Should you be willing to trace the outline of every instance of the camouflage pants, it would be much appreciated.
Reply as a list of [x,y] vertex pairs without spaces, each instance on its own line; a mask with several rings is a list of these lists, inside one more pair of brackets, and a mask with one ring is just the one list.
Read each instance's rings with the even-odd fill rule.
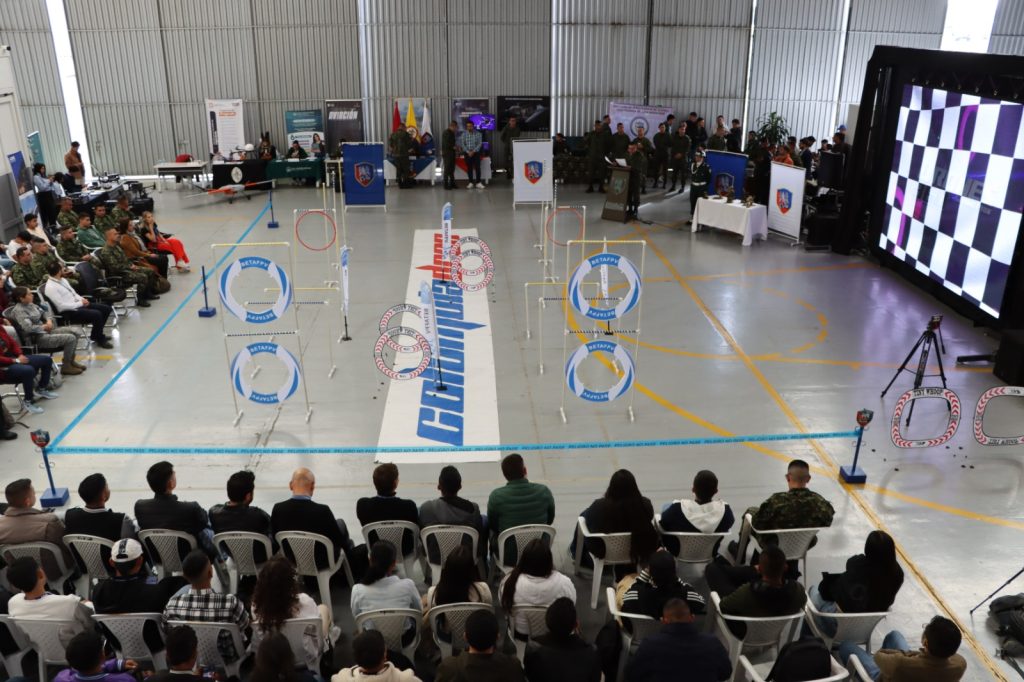
[[122,288],[128,288],[132,286],[137,286],[139,298],[144,299],[148,298],[155,292],[156,273],[146,267],[134,270],[126,270],[116,274],[114,277],[120,277]]

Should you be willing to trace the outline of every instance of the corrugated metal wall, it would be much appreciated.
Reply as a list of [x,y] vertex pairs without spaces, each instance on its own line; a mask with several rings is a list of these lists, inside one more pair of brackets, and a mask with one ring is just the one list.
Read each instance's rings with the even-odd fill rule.
[[1018,55],[1024,55],[1024,3],[1019,0],[1000,0],[994,21],[989,47],[989,52],[994,53]]
[[44,156],[48,163],[48,172],[64,171],[63,156],[69,147],[70,141],[56,59],[45,0],[0,0],[0,43],[11,46],[19,102],[26,132],[40,131]]

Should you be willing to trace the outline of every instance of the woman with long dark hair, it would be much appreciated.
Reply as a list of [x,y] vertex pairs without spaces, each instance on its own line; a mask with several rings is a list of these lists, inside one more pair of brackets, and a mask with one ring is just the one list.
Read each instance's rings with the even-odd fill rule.
[[[884,612],[889,609],[903,583],[904,573],[897,560],[895,544],[891,536],[884,531],[874,530],[866,538],[864,553],[849,558],[844,572],[840,574],[824,573],[821,582],[809,590],[809,597],[820,612],[827,613],[843,612],[848,613]],[[817,623],[827,631],[835,632],[836,622],[830,619],[818,619]]]
[[251,682],[316,682],[317,677],[306,670],[297,670],[294,656],[288,639],[280,633],[274,633],[264,638],[256,650],[255,662],[250,678]]
[[390,542],[378,541],[371,546],[369,553],[369,565],[361,582],[353,587],[351,593],[350,605],[353,617],[365,611],[394,608],[421,609],[421,598],[412,580],[394,575],[397,557],[396,549]]
[[[251,609],[253,616],[253,635],[251,648],[256,649],[265,636],[279,631],[286,620],[294,618],[321,618],[325,637],[331,630],[331,615],[325,605],[318,606],[310,596],[300,591],[296,572],[291,563],[283,557],[278,556],[267,561],[259,573],[252,597]],[[321,653],[327,649],[327,638],[319,640],[312,630],[303,640],[306,656],[305,664],[312,669]]]
[[434,606],[455,603],[475,602],[480,603],[491,603],[492,599],[491,591],[487,583],[480,580],[475,559],[471,548],[463,545],[454,549],[446,559],[436,586],[431,586],[423,599],[424,611],[428,610]]
[[[634,567],[624,567],[624,573],[634,572],[636,563],[649,557],[660,545],[660,538],[653,524],[654,511],[651,501],[642,495],[633,474],[629,470],[621,469],[613,473],[604,496],[594,501],[582,514],[591,532],[606,533],[620,533],[629,532],[631,536],[631,557]],[[583,550],[601,558],[605,555],[604,543],[598,540],[588,540]],[[575,545],[570,549],[575,554]]]
[[[508,613],[516,606],[547,606],[560,597],[569,597],[575,604],[576,592],[571,579],[554,568],[553,555],[548,545],[539,538],[529,542],[523,550],[516,566],[503,580],[499,588],[500,599],[502,607]],[[515,627],[517,632],[528,632],[528,626],[525,616],[516,616]]]

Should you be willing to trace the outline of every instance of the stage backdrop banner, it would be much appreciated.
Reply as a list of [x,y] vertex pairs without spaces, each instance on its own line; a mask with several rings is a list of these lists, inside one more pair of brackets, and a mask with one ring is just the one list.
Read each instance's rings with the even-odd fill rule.
[[515,139],[513,143],[514,193],[513,204],[553,202],[553,149],[551,141],[547,139]]
[[243,102],[239,99],[206,99],[206,105],[209,151],[211,155],[221,155],[227,159],[234,150],[245,146],[245,132],[243,114]]
[[773,162],[771,167],[770,190],[768,206],[768,227],[779,232],[798,240],[800,235],[805,183],[805,169],[780,163]]
[[325,100],[326,122],[326,142],[329,155],[335,153],[340,150],[340,145],[346,142],[364,142],[363,119],[363,109],[362,100]]
[[611,102],[608,111],[611,121],[611,132],[616,132],[618,122],[623,124],[626,132],[632,137],[637,137],[637,129],[642,125],[645,129],[645,136],[649,139],[653,139],[653,135],[657,132],[657,126],[666,120],[669,115],[673,113],[672,107],[635,104],[616,102]]
[[516,116],[518,125],[524,132],[550,132],[550,126],[551,100],[550,96],[498,96],[497,101],[497,112],[498,116],[497,129],[504,129],[510,116]]
[[323,111],[315,109],[293,110],[285,111],[285,120],[287,143],[289,148],[294,141],[298,141],[303,150],[311,151],[314,135],[318,136],[319,140],[324,140]]
[[706,154],[706,160],[711,170],[711,178],[708,190],[709,195],[714,194],[720,194],[730,188],[734,189],[736,198],[743,198],[746,169],[748,158],[745,154],[708,150]]
[[346,143],[341,147],[344,160],[343,183],[346,204],[363,206],[370,205],[378,206],[385,204],[384,147],[383,143]]

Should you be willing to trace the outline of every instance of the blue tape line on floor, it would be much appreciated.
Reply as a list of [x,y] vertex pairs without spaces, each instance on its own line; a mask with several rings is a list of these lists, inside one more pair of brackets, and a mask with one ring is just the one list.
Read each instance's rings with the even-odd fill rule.
[[833,432],[742,435],[738,436],[648,440],[626,440],[594,442],[528,443],[446,446],[336,446],[285,448],[274,447],[259,448],[188,446],[150,447],[136,446],[117,447],[113,446],[72,446],[47,448],[48,455],[83,454],[229,454],[247,455],[260,454],[368,454],[391,453],[442,453],[500,451],[535,451],[671,447],[755,442],[855,438],[858,432],[854,430]]
[[[203,282],[201,279],[165,320],[131,357],[119,371],[108,381],[77,416],[53,439],[46,452],[50,453],[70,433],[99,402],[163,332],[176,317],[190,300],[201,290]],[[244,240],[265,214],[272,207],[269,201],[236,241],[240,243]],[[232,245],[207,273],[208,280],[234,251],[236,247]]]

